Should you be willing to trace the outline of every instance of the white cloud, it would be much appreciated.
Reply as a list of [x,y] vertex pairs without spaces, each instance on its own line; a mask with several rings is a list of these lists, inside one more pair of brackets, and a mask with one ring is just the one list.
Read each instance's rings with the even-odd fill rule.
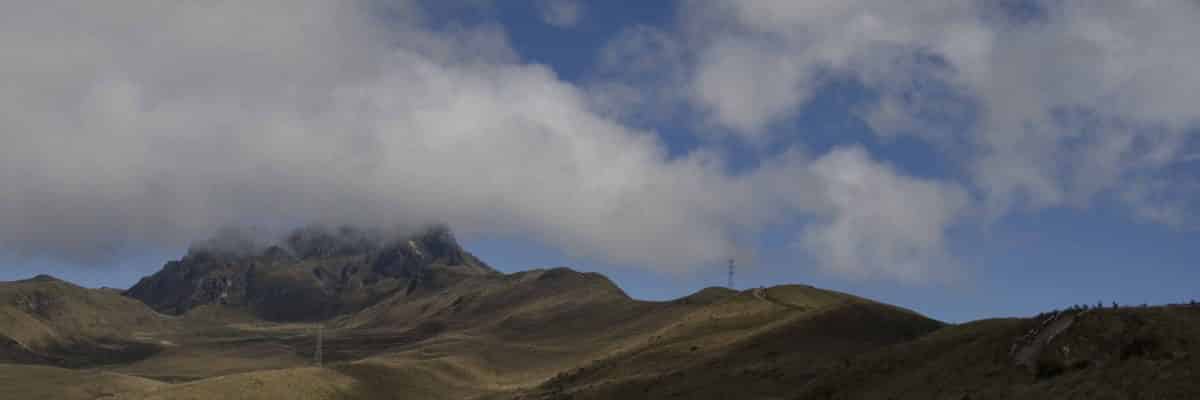
[[817,68],[781,53],[777,49],[740,40],[723,40],[716,43],[703,53],[692,89],[695,102],[712,110],[716,120],[738,132],[754,135],[762,134],[769,123],[794,112],[805,102],[818,83],[814,82]]
[[[794,116],[821,87],[821,72],[852,77],[880,94],[879,106],[862,112],[873,129],[885,136],[901,133],[918,135],[951,152],[971,155],[965,162],[973,187],[982,193],[990,215],[997,217],[1022,207],[1088,206],[1097,195],[1111,192],[1129,201],[1157,198],[1124,193],[1134,185],[1124,184],[1139,176],[1155,175],[1195,151],[1195,132],[1200,123],[1200,68],[1200,48],[1189,42],[1200,35],[1200,4],[1193,1],[1001,2],[931,0],[912,2],[848,1],[844,0],[686,2],[683,14],[689,19],[680,33],[699,56],[690,70],[691,100],[721,125],[753,138],[765,135],[764,126]],[[939,125],[938,119],[964,120],[968,115],[976,119],[972,124]],[[1154,204],[1131,204],[1131,209],[1154,209]]]
[[831,210],[824,219],[808,230],[800,239],[801,246],[817,259],[822,267],[836,273],[859,278],[888,279],[910,282],[950,281],[956,273],[957,261],[946,249],[946,228],[967,211],[969,200],[965,191],[956,185],[924,180],[898,175],[889,167],[871,160],[861,147],[835,150],[816,160],[811,167],[825,201]]
[[[692,86],[696,89],[692,101],[712,111],[715,121],[739,133],[755,136],[763,133],[763,126],[795,114],[821,86],[822,72],[857,71],[864,79],[881,80],[889,77],[879,75],[900,66],[894,63],[898,46],[928,46],[937,35],[943,34],[944,24],[971,10],[961,1],[935,1],[897,3],[887,2],[818,0],[814,1],[785,1],[766,0],[749,2],[729,1],[687,3],[684,15],[690,17],[687,32],[696,37],[688,41],[699,46]],[[952,32],[954,37],[960,37],[961,31]]]
[[[964,186],[999,210],[1016,195],[1035,206],[1079,203],[1138,174],[1148,183],[1119,197],[1150,219],[1182,214],[1185,205],[1154,172],[1181,161],[1182,131],[1195,121],[1196,72],[1173,69],[1196,53],[1181,47],[1191,6],[1103,3],[1095,9],[1057,9],[1048,23],[1011,28],[982,18],[972,2],[693,2],[680,35],[649,28],[631,29],[600,56],[603,65],[634,69],[639,77],[576,86],[559,80],[544,66],[521,63],[498,27],[486,25],[434,30],[410,2],[390,2],[386,21],[374,12],[379,3],[261,0],[210,4],[118,2],[20,1],[0,4],[0,73],[7,85],[0,95],[0,239],[0,253],[59,256],[86,263],[125,246],[176,246],[228,225],[295,225],[309,222],[408,223],[440,219],[467,233],[524,234],[581,256],[674,269],[707,264],[745,250],[736,238],[801,215],[817,220],[796,240],[826,269],[843,275],[917,282],[946,279],[956,262],[946,243],[946,231],[976,209]],[[794,115],[821,86],[825,71],[848,74],[881,91],[884,107],[864,112],[881,134],[918,134],[971,147],[970,182],[954,183],[911,177],[856,147],[813,157],[798,151],[762,159],[760,167],[732,176],[708,142],[692,153],[672,159],[654,132],[633,128],[627,121],[631,108],[690,104],[711,122],[756,141],[770,134],[769,125]],[[983,116],[977,133],[964,141],[956,131],[933,134],[924,112],[957,104],[960,98]],[[941,84],[956,98],[912,96],[924,80]],[[1105,16],[1129,14],[1142,22],[1105,27]],[[915,52],[941,59],[944,66],[919,63]],[[1079,118],[1062,118],[1062,107],[1085,109]],[[581,18],[580,4],[571,2],[570,24]],[[1145,20],[1162,14],[1158,27],[1142,28]]]
[[[911,179],[857,150],[820,156],[813,169],[865,165],[879,188],[875,199],[833,202],[836,193],[846,188],[830,184],[832,175],[807,170],[788,175],[792,186],[807,197],[799,208],[821,220],[801,234],[801,245],[827,269],[855,275],[917,280],[949,274],[954,263],[942,235],[964,217],[981,216],[990,221],[1023,211],[1055,207],[1090,207],[1096,204],[1124,204],[1132,217],[1175,226],[1190,226],[1197,209],[1193,155],[1200,151],[1200,98],[1200,48],[1189,42],[1200,35],[1200,3],[1189,1],[1008,2],[932,0],[905,2],[825,0],[683,2],[677,32],[640,29],[619,36],[609,49],[630,74],[621,76],[606,68],[607,108],[624,101],[639,114],[688,115],[674,110],[682,104],[710,123],[752,144],[772,143],[780,133],[803,136],[804,132],[779,132],[771,128],[796,116],[831,78],[853,79],[878,95],[879,101],[856,111],[885,142],[899,135],[916,135],[962,171],[946,171],[958,184]],[[631,80],[629,76],[654,76],[653,82]],[[906,215],[888,204],[905,204]],[[895,232],[923,232],[910,238]],[[942,210],[921,208],[934,203]]]
[[734,177],[727,174],[720,158],[705,150],[669,160],[657,136],[593,112],[588,93],[558,79],[547,67],[519,63],[500,32],[486,25],[446,31],[427,30],[417,8],[396,1],[383,21],[365,3],[261,0],[219,3],[162,3],[151,7],[140,1],[82,2],[41,0],[0,5],[0,72],[6,85],[0,100],[0,254],[46,256],[87,264],[129,247],[180,246],[230,224],[285,228],[311,222],[398,224],[444,221],[465,233],[523,234],[581,256],[665,268],[683,268],[716,261],[743,250],[733,238],[794,210],[793,200],[758,182],[801,171],[806,160],[798,156],[772,160],[772,166]]
[[544,23],[560,28],[571,28],[577,25],[584,13],[584,6],[579,0],[537,0],[536,5],[542,19]]
[[364,223],[445,221],[466,232],[526,233],[579,254],[629,262],[675,266],[716,259],[731,251],[725,235],[737,209],[719,199],[695,200],[699,193],[732,184],[718,167],[693,158],[668,160],[653,133],[633,130],[588,111],[585,95],[541,66],[516,63],[500,32],[486,27],[436,33],[423,27],[414,9],[400,9],[385,22],[368,13],[363,3],[314,1],[288,2],[262,0],[219,4],[173,3],[147,7],[143,2],[10,2],[0,9],[5,55],[0,71],[8,85],[0,98],[0,198],[0,245],[8,253],[68,257],[84,263],[126,245],[178,245],[230,224],[296,224],[322,220]]

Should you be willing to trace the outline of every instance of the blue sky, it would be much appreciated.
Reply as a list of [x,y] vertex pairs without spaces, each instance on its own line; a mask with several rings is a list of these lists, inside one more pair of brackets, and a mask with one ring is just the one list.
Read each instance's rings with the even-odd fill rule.
[[[1133,221],[1126,213],[1104,205],[1082,210],[1060,207],[1009,216],[1003,221],[987,227],[966,227],[954,239],[954,248],[969,258],[971,278],[958,284],[932,287],[849,280],[815,271],[808,261],[785,249],[791,243],[763,235],[764,256],[738,272],[738,285],[744,288],[785,283],[801,283],[845,291],[909,307],[943,320],[960,321],[991,317],[1029,315],[1049,309],[1099,301],[1129,304],[1177,302],[1200,296],[1200,290],[1193,284],[1200,279],[1200,271],[1192,260],[1200,259],[1200,250],[1189,244],[1195,231]],[[597,52],[623,26],[673,24],[676,8],[671,2],[633,2],[587,2],[589,17],[574,29],[563,29],[537,22],[535,5],[522,2],[507,2],[500,13],[514,46],[524,59],[549,65],[566,80],[585,80]],[[788,146],[797,141],[819,153],[839,145],[859,143],[913,175],[939,178],[956,177],[952,163],[920,140],[909,138],[883,142],[876,139],[865,122],[854,111],[855,105],[870,101],[871,93],[852,83],[835,83],[782,125],[806,131],[804,137],[782,139],[775,145]],[[665,299],[683,296],[700,287],[724,285],[724,264],[714,264],[684,275],[652,274],[634,266],[615,266],[574,259],[543,246],[531,246],[518,240],[482,239],[467,245],[505,271],[514,271],[536,265],[566,265],[606,273],[636,298]],[[667,136],[665,140],[688,141]],[[669,125],[659,129],[680,129]]]
[[[907,8],[872,2],[677,2],[547,0],[498,2],[303,3],[315,13],[297,22],[266,1],[201,11],[217,16],[246,15],[216,29],[159,32],[164,16],[137,9],[79,10],[83,35],[95,40],[42,43],[40,35],[9,35],[36,62],[40,50],[96,46],[105,57],[55,61],[62,65],[100,65],[90,76],[69,68],[41,71],[10,61],[29,91],[50,93],[6,113],[0,123],[26,127],[4,137],[8,210],[0,207],[1,280],[48,273],[88,286],[126,287],[182,254],[188,242],[226,225],[287,226],[323,221],[449,221],[468,250],[505,272],[560,265],[607,274],[634,297],[662,301],[725,282],[724,259],[738,258],[737,285],[742,288],[800,282],[902,305],[946,321],[1032,314],[1077,303],[1167,303],[1199,298],[1195,220],[1200,170],[1199,113],[1187,104],[1200,93],[1200,73],[1189,71],[1200,52],[1184,45],[1200,7],[1186,2],[1133,6],[1117,2],[917,2]],[[126,39],[147,32],[161,33],[171,51]],[[40,107],[69,110],[77,124],[41,118]],[[78,160],[91,168],[67,168],[54,160]],[[193,59],[195,70],[179,72],[178,59]],[[223,32],[238,32],[246,39],[231,45]],[[63,142],[89,150],[64,152]]]

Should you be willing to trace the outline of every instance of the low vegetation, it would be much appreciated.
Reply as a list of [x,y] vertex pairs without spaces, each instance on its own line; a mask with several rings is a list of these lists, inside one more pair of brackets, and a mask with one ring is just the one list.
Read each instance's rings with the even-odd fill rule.
[[[409,271],[405,281],[369,303],[336,303],[320,310],[342,310],[325,319],[277,318],[298,313],[264,313],[263,303],[282,307],[295,291],[250,289],[242,283],[224,288],[242,291],[230,296],[152,297],[150,304],[171,304],[160,312],[135,298],[157,291],[145,280],[142,293],[84,288],[49,277],[0,284],[0,398],[41,399],[413,399],[913,399],[1060,399],[1191,398],[1200,392],[1200,308],[1193,305],[1121,308],[1075,308],[1024,319],[994,319],[949,326],[909,310],[798,284],[740,291],[712,287],[673,301],[649,302],[632,299],[604,276],[559,268],[500,275],[464,252],[443,236],[423,243],[403,241],[410,252],[397,255],[379,269]],[[374,257],[387,246],[362,245],[375,255],[361,256],[309,236],[308,256],[270,267],[300,287],[322,293],[305,298],[322,301],[363,300],[347,288],[363,287],[372,274],[346,274],[345,285],[330,285],[332,271]],[[161,281],[200,286],[264,255],[257,253],[226,259],[214,270],[200,269]],[[322,333],[322,364],[314,362],[318,328]]]

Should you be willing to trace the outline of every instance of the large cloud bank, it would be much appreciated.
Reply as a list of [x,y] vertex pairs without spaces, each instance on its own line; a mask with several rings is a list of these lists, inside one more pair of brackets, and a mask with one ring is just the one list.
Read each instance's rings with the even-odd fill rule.
[[[413,224],[440,221],[469,233],[525,235],[585,257],[678,270],[714,262],[745,250],[744,239],[773,223],[799,216],[812,219],[795,241],[827,270],[857,276],[924,282],[956,263],[946,244],[946,230],[969,215],[1001,216],[1019,206],[1085,205],[1098,194],[1111,194],[1141,217],[1175,223],[1188,213],[1192,189],[1167,180],[1163,171],[1188,160],[1200,102],[1200,47],[1190,45],[1200,12],[1194,2],[1053,2],[1051,8],[1004,2],[761,1],[683,2],[678,30],[638,27],[618,36],[602,58],[644,77],[670,77],[623,89],[626,79],[581,86],[559,80],[548,67],[521,62],[497,25],[431,24],[413,3],[252,0],[234,2],[14,1],[0,4],[0,77],[0,252],[6,255],[52,257],[88,264],[128,247],[181,245],[225,226],[314,223]],[[624,108],[691,109],[705,120],[694,125],[728,131],[752,142],[771,135],[771,124],[798,113],[830,74],[849,77],[880,93],[880,102],[862,113],[879,135],[916,135],[945,151],[961,151],[965,181],[939,181],[907,175],[857,146],[814,155],[802,149],[762,158],[756,168],[731,174],[716,148],[703,147],[682,156],[669,156],[657,133],[630,125]],[[953,110],[971,110],[972,126],[943,126]]]

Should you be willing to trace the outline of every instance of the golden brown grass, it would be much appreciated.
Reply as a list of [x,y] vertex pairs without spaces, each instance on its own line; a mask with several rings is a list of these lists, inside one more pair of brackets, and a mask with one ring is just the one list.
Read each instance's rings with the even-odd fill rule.
[[215,399],[238,400],[280,399],[315,400],[339,399],[344,397],[356,383],[354,379],[329,369],[311,367],[260,371],[216,377],[193,382],[162,386],[145,390],[122,393],[113,397],[114,400],[204,400]]
[[[120,338],[158,345],[157,352],[77,370],[25,365],[0,365],[0,398],[90,398],[103,395],[123,399],[293,398],[310,399],[729,399],[823,398],[836,399],[911,398],[1128,398],[1130,393],[1153,393],[1160,398],[1184,398],[1200,389],[1182,382],[1200,382],[1195,354],[1200,353],[1200,307],[1100,310],[1084,315],[1040,356],[1035,372],[1013,365],[1008,352],[1012,341],[1038,322],[1023,319],[989,320],[949,327],[904,309],[837,292],[797,284],[739,292],[713,287],[675,301],[647,302],[631,299],[603,276],[552,268],[502,276],[474,276],[443,289],[400,292],[359,312],[325,322],[324,368],[311,367],[316,323],[274,323],[256,319],[243,308],[205,306],[178,317],[160,316],[109,291],[88,290],[54,280],[0,285],[0,334],[29,349],[51,351],[39,343],[105,343],[102,338]],[[29,309],[27,299],[35,292],[59,298]],[[108,351],[82,347],[84,359]]]
[[0,364],[0,398],[9,399],[37,400],[41,399],[52,400],[91,400],[121,393],[144,391],[162,387],[162,383],[147,379],[96,370],[76,370],[45,366]]

